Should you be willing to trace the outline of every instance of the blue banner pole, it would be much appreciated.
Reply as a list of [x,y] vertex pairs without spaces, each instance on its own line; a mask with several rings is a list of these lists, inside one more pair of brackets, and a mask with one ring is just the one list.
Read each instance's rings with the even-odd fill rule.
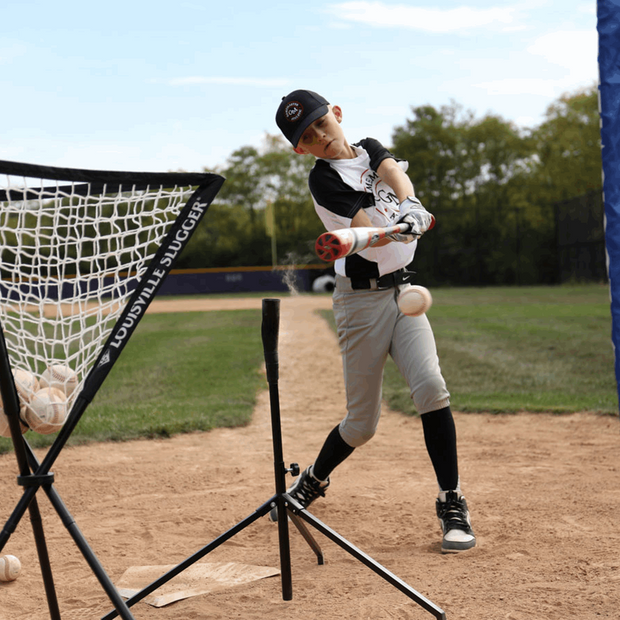
[[612,325],[612,340],[615,352],[615,373],[620,404],[620,0],[597,0],[597,28],[599,36],[599,98],[600,104],[604,199],[605,209],[605,232],[611,303]]

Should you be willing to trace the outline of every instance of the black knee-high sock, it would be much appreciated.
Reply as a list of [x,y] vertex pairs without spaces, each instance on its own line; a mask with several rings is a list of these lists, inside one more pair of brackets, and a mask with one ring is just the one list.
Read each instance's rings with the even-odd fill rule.
[[326,480],[332,471],[348,457],[353,452],[355,448],[348,445],[342,438],[339,431],[339,426],[336,426],[329,434],[313,466],[313,475],[320,480]]
[[456,433],[454,421],[450,407],[441,409],[421,415],[426,446],[441,490],[453,490],[457,488],[459,481]]

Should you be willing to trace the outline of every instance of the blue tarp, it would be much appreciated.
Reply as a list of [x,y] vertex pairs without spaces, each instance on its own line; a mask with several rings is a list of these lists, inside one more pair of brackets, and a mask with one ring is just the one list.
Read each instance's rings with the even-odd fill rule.
[[604,181],[603,186],[605,207],[606,227],[605,231],[608,260],[608,272],[610,285],[612,324],[612,339],[615,351],[615,369],[620,403],[620,0],[598,0],[597,7],[599,43],[600,99],[602,151]]

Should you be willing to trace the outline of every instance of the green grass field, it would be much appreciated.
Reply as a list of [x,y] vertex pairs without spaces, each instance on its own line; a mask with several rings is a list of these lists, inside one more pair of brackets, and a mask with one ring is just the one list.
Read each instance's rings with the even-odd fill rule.
[[[604,285],[552,287],[433,289],[434,303],[428,315],[435,331],[442,368],[450,389],[454,410],[511,413],[520,411],[564,413],[585,410],[611,414],[618,412],[608,288]],[[267,388],[262,370],[261,312],[257,310],[219,312],[159,314],[146,315],[74,432],[70,444],[172,435],[176,433],[248,424],[259,390]],[[392,360],[387,361],[383,393],[390,406],[407,414],[415,413],[408,390]],[[27,433],[33,447],[49,445],[54,437]],[[10,439],[0,438],[0,453],[11,449]],[[333,326],[333,314],[327,310],[323,315]]]
[[[614,370],[614,353],[611,341],[611,318],[608,286],[599,285],[580,286],[465,289],[438,289],[433,291],[434,303],[428,315],[435,332],[442,369],[452,395],[453,409],[463,411],[517,412],[571,412],[585,410],[606,413],[618,413],[618,400]],[[411,411],[409,395],[394,364],[390,364],[386,372],[386,397],[395,409]]]

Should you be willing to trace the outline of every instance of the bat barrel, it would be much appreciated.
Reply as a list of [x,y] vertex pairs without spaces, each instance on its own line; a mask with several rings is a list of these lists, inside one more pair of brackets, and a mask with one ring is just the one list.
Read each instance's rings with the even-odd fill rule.
[[321,260],[328,262],[333,261],[341,255],[342,249],[342,243],[336,236],[329,232],[320,235],[315,244],[315,249],[316,253]]
[[356,242],[356,236],[355,229],[342,229],[336,231],[323,233],[318,238],[315,244],[315,249],[316,253],[320,259],[329,262],[334,261],[339,258],[346,256],[351,252]]

